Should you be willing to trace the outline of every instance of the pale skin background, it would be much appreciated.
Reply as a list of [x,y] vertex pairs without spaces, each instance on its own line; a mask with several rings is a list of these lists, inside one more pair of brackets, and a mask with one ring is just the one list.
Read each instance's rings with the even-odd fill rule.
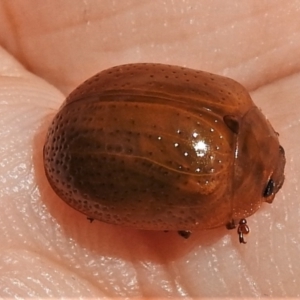
[[[0,4],[0,77],[0,297],[108,297],[213,297],[269,297],[300,296],[300,217],[299,195],[300,137],[300,1],[223,0],[219,1],[179,0],[171,1],[111,0],[55,0],[2,0]],[[256,214],[247,220],[252,232],[247,238],[247,245],[240,245],[235,231],[228,231],[224,228],[194,233],[189,240],[182,239],[176,233],[144,232],[110,225],[99,222],[89,223],[84,216],[70,208],[53,193],[44,175],[41,155],[46,128],[67,94],[80,83],[95,73],[112,66],[132,62],[157,62],[175,64],[204,70],[234,78],[246,86],[258,107],[262,109],[280,135],[280,141],[287,153],[286,182],[272,205],[264,204]]]

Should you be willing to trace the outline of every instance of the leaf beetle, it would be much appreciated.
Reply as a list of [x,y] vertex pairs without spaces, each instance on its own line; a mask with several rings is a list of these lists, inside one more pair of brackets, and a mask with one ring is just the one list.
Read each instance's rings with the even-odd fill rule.
[[190,231],[225,226],[232,228],[238,225],[239,242],[245,243],[244,234],[250,232],[245,218],[255,213],[264,202],[271,203],[284,181],[285,153],[279,143],[277,134],[263,114],[254,104],[245,88],[231,79],[201,71],[175,66],[160,64],[137,63],[113,67],[97,74],[83,83],[69,95],[54,118],[48,132],[44,148],[44,163],[46,176],[54,191],[68,204],[90,218],[113,224],[122,225],[147,230],[176,230],[187,239]]

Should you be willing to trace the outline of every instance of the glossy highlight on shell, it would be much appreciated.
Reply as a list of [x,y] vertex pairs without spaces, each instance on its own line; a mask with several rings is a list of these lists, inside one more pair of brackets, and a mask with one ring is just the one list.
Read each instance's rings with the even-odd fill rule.
[[253,214],[265,202],[271,202],[283,183],[285,159],[283,148],[279,145],[278,136],[261,112],[254,104],[246,90],[238,83],[228,78],[200,71],[169,65],[144,63],[117,66],[101,72],[86,81],[69,95],[53,120],[50,126],[44,148],[44,162],[46,175],[54,191],[68,204],[91,218],[110,223],[150,230],[182,230],[207,229],[229,224],[233,220],[243,219]]

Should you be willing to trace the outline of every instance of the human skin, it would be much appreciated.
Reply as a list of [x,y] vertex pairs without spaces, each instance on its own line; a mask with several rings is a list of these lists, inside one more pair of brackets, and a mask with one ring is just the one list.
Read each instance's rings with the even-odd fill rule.
[[[137,297],[141,298],[156,297],[269,297],[300,296],[300,278],[299,251],[300,246],[298,184],[300,160],[299,108],[300,86],[300,22],[300,1],[270,1],[263,3],[257,0],[190,1],[97,1],[5,0],[0,3],[1,30],[0,35],[0,155],[0,298],[11,297],[85,297]],[[48,183],[43,171],[42,150],[46,132],[52,118],[67,94],[85,79],[104,69],[115,65],[133,62],[158,62],[185,66],[231,77],[244,85],[249,91],[256,105],[260,107],[280,135],[279,139],[286,152],[287,163],[285,171],[286,179],[283,187],[271,205],[263,204],[260,210],[248,219],[251,232],[245,245],[239,244],[236,231],[228,231],[224,228],[196,232],[186,241],[173,232],[146,232],[98,222],[89,223],[85,216],[71,208],[55,195]]]

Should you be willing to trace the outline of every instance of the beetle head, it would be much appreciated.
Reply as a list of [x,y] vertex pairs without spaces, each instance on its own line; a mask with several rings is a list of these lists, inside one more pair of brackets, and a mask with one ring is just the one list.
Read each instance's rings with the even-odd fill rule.
[[233,213],[235,217],[243,218],[253,214],[259,208],[263,202],[271,203],[279,190],[282,186],[284,181],[285,156],[283,148],[279,144],[278,135],[264,116],[257,107],[252,107],[240,121],[239,130],[237,136],[236,153],[234,165],[234,175],[233,192],[234,196],[233,205]]

